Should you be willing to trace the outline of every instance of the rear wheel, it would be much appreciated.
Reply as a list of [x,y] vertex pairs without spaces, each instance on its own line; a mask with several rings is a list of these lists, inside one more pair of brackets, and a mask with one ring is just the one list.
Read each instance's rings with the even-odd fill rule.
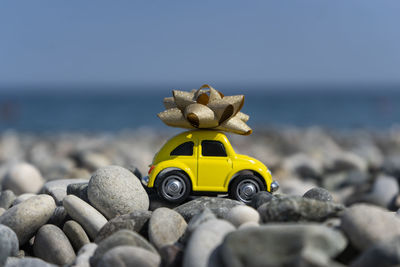
[[163,175],[157,183],[156,189],[159,196],[163,199],[170,202],[176,203],[180,203],[184,201],[190,195],[191,189],[190,181],[186,174],[185,174],[180,171],[175,170],[167,173]]
[[229,196],[232,198],[247,204],[250,204],[251,202],[252,197],[257,193],[261,191],[265,191],[265,187],[259,177],[252,175],[245,175],[235,178],[230,186],[229,191]]

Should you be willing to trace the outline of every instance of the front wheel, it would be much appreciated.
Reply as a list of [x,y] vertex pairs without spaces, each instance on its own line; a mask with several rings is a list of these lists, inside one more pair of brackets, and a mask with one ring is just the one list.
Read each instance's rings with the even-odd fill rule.
[[261,180],[257,176],[251,175],[246,175],[235,178],[234,180],[230,186],[229,191],[229,196],[232,198],[242,202],[246,204],[250,204],[251,202],[252,197],[257,193],[261,191],[265,191],[265,187]]
[[180,203],[184,201],[189,196],[191,189],[189,178],[186,175],[179,171],[174,170],[167,173],[161,177],[160,181],[158,181],[156,189],[159,196],[163,199],[170,202],[176,203]]

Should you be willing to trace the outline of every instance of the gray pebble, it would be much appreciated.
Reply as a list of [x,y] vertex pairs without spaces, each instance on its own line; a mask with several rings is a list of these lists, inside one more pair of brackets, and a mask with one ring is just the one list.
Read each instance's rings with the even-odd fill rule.
[[6,210],[4,208],[0,208],[0,217]]
[[56,267],[58,266],[44,261],[38,258],[29,257],[19,258],[13,257],[9,257],[7,260],[5,267]]
[[399,186],[398,182],[396,178],[389,176],[381,175],[376,178],[372,188],[371,192],[363,197],[363,202],[367,202],[376,205],[384,207],[389,207],[392,203],[394,199],[399,193]]
[[138,210],[131,213],[115,217],[109,221],[101,228],[96,237],[95,242],[98,243],[114,233],[120,230],[124,229],[134,231],[139,233],[143,236],[147,236],[148,232],[148,222],[151,216],[152,212],[150,211],[146,211]]
[[67,212],[63,206],[57,206],[54,212],[48,222],[48,224],[53,224],[60,227],[69,219],[70,219]]
[[84,245],[79,251],[77,256],[73,264],[72,263],[72,267],[90,267],[90,259],[93,255],[95,251],[97,248],[97,244],[93,243],[89,243],[89,244]]
[[13,202],[12,206],[15,206],[33,197],[37,196],[36,194],[30,193],[25,193],[23,194],[22,194],[15,198],[15,200]]
[[356,204],[347,209],[344,213],[341,219],[341,228],[349,238],[352,244],[358,249],[362,251],[380,242],[386,241],[397,235],[400,235],[400,219],[393,213],[373,205],[361,204]]
[[243,205],[243,203],[231,199],[215,197],[200,197],[174,208],[175,211],[179,213],[184,217],[187,222],[194,216],[202,212],[205,208],[209,208],[218,218],[225,218],[230,209],[238,205]]
[[273,199],[273,195],[270,193],[265,191],[261,191],[261,192],[256,193],[253,197],[251,201],[251,206],[256,209],[262,205],[263,204],[268,202]]
[[70,241],[75,251],[79,251],[80,248],[89,243],[90,243],[90,241],[86,233],[80,224],[75,221],[71,220],[70,220],[65,223],[63,227],[63,231]]
[[9,226],[17,234],[20,244],[21,245],[25,244],[34,234],[38,229],[48,221],[54,212],[56,206],[54,200],[51,196],[45,195],[38,195],[27,200],[7,210],[4,214],[0,216],[0,223]]
[[10,190],[5,190],[0,193],[0,208],[3,208],[7,210],[13,203],[16,197],[14,193]]
[[5,263],[7,259],[7,257],[12,256],[16,256],[18,255],[19,245],[18,239],[15,233],[12,229],[5,225],[0,224],[0,266],[4,266]]
[[89,198],[88,200],[88,195],[87,191],[88,187],[88,182],[83,182],[85,183],[77,183],[69,184],[67,187],[67,194],[69,195],[71,194],[76,196],[80,198],[86,202],[90,203]]
[[114,218],[115,216],[129,213],[135,210],[148,210],[149,206],[149,199],[147,194],[137,177],[127,169],[117,166],[108,166],[97,170],[92,176],[89,182],[88,189],[88,197],[91,203],[109,219]]
[[329,191],[323,188],[317,187],[316,187],[307,191],[303,196],[305,198],[313,199],[321,201],[325,201],[329,202],[333,201],[333,198]]
[[282,266],[333,266],[331,259],[345,249],[347,242],[344,236],[339,231],[335,231],[327,227],[315,224],[269,224],[264,226],[248,228],[233,232],[227,235],[220,249],[220,255],[225,266],[235,267]]
[[25,193],[38,193],[44,184],[44,180],[41,174],[38,169],[34,166],[30,164],[26,163],[19,163],[12,166],[7,173],[4,178],[2,182],[3,189],[9,189],[13,191],[17,195]]
[[59,180],[55,180],[47,182],[44,184],[42,189],[41,190],[42,193],[51,195],[55,200],[57,205],[62,205],[62,201],[67,194],[67,186],[72,183],[77,183],[86,182],[89,180],[85,179],[61,179]]
[[205,208],[202,212],[192,217],[189,222],[187,226],[187,228],[183,236],[181,237],[180,242],[185,243],[187,242],[193,232],[202,224],[210,220],[217,219],[213,212],[209,209]]
[[48,262],[53,263],[59,265],[65,265],[72,264],[76,256],[71,244],[61,229],[54,225],[48,224],[41,227],[37,233],[35,237],[33,248],[35,256],[36,256]]
[[100,267],[122,267],[129,266],[152,267],[157,267],[161,264],[161,259],[159,255],[155,253],[149,251],[140,247],[128,246],[118,246],[108,251],[104,255],[100,260],[97,266]]
[[187,227],[187,224],[183,217],[177,212],[167,208],[157,208],[153,213],[150,219],[148,228],[149,232],[149,239],[152,244],[158,249],[160,249],[164,246],[173,244],[184,234]]
[[157,250],[145,239],[135,232],[127,230],[121,230],[108,237],[99,243],[97,248],[93,256],[90,260],[91,265],[96,266],[103,255],[108,251],[115,247],[122,246],[132,246],[141,247],[153,253],[157,254]]
[[99,212],[97,210],[81,199],[73,195],[68,195],[63,199],[63,204],[66,210],[70,217],[79,223],[83,227],[90,238],[95,239],[98,232],[107,222],[107,219]]

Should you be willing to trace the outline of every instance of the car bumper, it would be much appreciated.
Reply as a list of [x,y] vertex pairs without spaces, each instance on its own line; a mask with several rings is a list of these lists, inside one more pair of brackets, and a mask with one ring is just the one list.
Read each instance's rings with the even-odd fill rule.
[[270,186],[270,191],[271,193],[276,192],[279,188],[279,183],[277,181],[273,181]]
[[141,178],[141,181],[143,185],[147,187],[147,186],[149,182],[149,176],[145,176]]

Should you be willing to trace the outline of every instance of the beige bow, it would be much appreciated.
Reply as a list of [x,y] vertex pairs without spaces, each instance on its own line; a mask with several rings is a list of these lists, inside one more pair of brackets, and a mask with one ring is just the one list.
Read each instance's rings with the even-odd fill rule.
[[173,97],[168,97],[164,98],[164,105],[166,110],[158,114],[158,117],[166,124],[173,127],[177,127],[193,129],[194,128],[213,129],[245,135],[251,135],[252,131],[246,123],[250,117],[240,111],[244,103],[244,95],[226,96],[209,85],[205,84],[198,89],[190,92],[173,90]]

